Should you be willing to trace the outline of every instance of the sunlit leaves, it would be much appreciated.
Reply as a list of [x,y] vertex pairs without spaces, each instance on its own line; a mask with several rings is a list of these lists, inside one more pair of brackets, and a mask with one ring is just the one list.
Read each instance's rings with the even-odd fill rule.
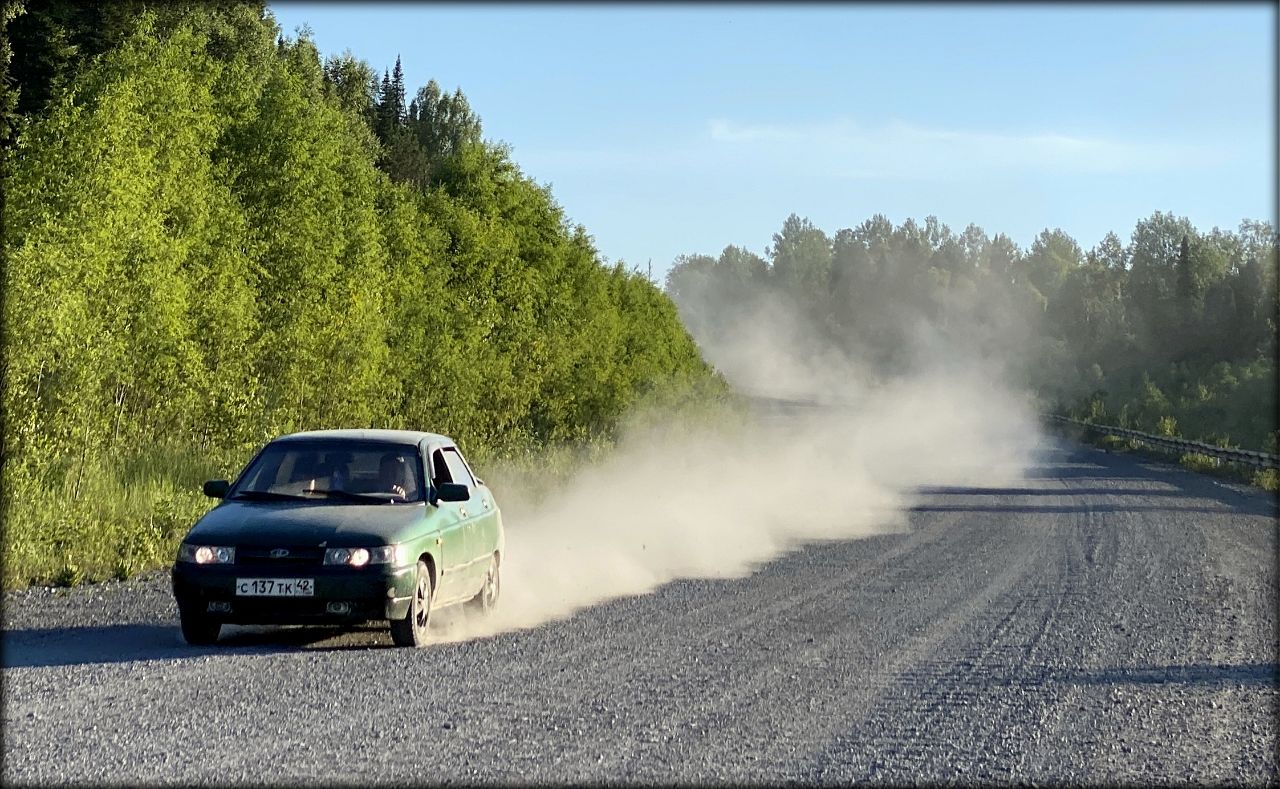
[[[310,39],[284,40],[259,7],[233,3],[159,8],[139,16],[102,46],[100,56],[59,67],[68,84],[49,96],[47,109],[23,119],[6,180],[4,459],[6,495],[22,488],[26,529],[57,551],[69,550],[97,518],[86,491],[152,489],[165,468],[140,462],[161,450],[233,467],[270,436],[289,430],[369,426],[435,430],[455,435],[477,456],[608,434],[642,397],[694,398],[717,386],[664,295],[639,275],[603,266],[584,231],[569,224],[548,190],[522,174],[503,145],[481,141],[479,122],[459,90],[447,95],[431,82],[407,110],[395,105],[398,76],[383,91],[371,82],[372,69],[349,56],[322,61]],[[150,543],[117,558],[121,568],[155,552]],[[377,135],[374,125],[389,98],[395,110]],[[52,496],[70,502],[62,508],[36,506]],[[58,511],[58,525],[40,520]]]

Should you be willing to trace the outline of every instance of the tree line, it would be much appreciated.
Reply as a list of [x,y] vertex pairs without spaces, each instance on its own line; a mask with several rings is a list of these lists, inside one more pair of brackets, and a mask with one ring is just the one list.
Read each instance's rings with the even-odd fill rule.
[[[323,58],[306,34],[287,39],[261,2],[46,4],[5,7],[5,160],[3,468],[7,581],[115,567],[118,574],[164,560],[174,533],[199,511],[198,477],[231,470],[266,440],[285,431],[341,426],[427,429],[451,434],[480,457],[608,435],[639,401],[677,403],[718,395],[724,386],[703,361],[667,296],[644,276],[604,263],[586,229],[569,221],[549,190],[522,173],[505,146],[483,139],[480,121],[459,90],[448,94],[432,81],[407,105],[399,62],[393,78],[348,55]],[[155,532],[138,539],[138,518]]]
[[1003,234],[990,235],[973,224],[957,234],[934,217],[895,225],[881,214],[830,235],[796,214],[787,218],[764,256],[730,245],[718,255],[681,255],[667,276],[666,287],[696,338],[712,338],[749,312],[760,294],[787,299],[826,343],[879,370],[902,369],[922,325],[943,338],[958,358],[1003,358],[1014,381],[1034,388],[1047,409],[1098,421],[1247,448],[1276,451],[1277,237],[1270,222],[1245,220],[1237,230],[1197,230],[1187,218],[1158,211],[1137,223],[1127,243],[1111,232],[1087,252],[1065,231],[1045,229],[1025,251]]

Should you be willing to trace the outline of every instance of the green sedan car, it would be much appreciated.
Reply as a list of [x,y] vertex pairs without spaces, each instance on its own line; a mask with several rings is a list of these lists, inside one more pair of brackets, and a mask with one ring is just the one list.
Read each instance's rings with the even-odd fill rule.
[[477,478],[455,443],[446,436],[422,432],[385,430],[331,430],[291,434],[273,440],[260,450],[233,483],[218,479],[204,483],[205,494],[223,501],[201,518],[185,536],[171,574],[184,638],[190,644],[214,644],[223,624],[339,624],[386,619],[396,645],[420,646],[426,643],[431,610],[461,602],[480,614],[490,613],[498,602],[504,537],[500,511],[488,487]]

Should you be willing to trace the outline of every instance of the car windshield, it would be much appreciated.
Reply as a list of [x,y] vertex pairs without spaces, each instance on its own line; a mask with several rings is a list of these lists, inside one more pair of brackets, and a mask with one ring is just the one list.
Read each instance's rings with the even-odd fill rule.
[[367,442],[343,441],[314,442],[282,441],[267,446],[248,467],[236,486],[228,494],[228,498],[259,501],[330,500],[339,503],[395,503],[423,500],[422,468],[415,447]]

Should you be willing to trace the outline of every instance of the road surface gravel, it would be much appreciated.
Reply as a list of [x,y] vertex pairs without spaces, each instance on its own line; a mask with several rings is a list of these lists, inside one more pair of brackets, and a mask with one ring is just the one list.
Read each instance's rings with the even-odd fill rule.
[[3,649],[4,784],[345,783],[935,783],[1274,784],[1277,780],[1277,525],[1275,500],[1265,494],[1137,458],[1063,444],[1047,450],[1016,488],[933,488],[918,493],[907,532],[806,545],[737,580],[678,580],[650,594],[604,603],[532,629],[418,650],[394,649],[383,629],[227,628],[218,647],[192,648],[180,641],[166,573],[56,593],[35,588],[5,595]]

